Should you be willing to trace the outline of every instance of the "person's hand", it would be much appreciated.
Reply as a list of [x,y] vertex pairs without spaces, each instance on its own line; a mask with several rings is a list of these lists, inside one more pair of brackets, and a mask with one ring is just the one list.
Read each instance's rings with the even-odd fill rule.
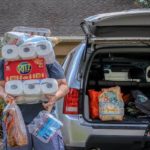
[[43,103],[43,107],[50,112],[51,112],[52,109],[54,105],[57,100],[56,96],[54,95],[45,95],[48,100],[48,102],[47,103]]
[[6,94],[4,96],[4,101],[7,103],[11,103],[15,102],[15,98],[13,96]]

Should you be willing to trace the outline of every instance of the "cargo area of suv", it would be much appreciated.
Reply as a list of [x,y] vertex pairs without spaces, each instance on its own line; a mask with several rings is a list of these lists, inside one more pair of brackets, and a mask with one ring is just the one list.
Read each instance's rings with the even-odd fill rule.
[[[135,99],[132,95],[132,91],[139,91],[143,93],[148,98],[150,98],[150,68],[149,70],[150,62],[150,54],[149,47],[134,47],[115,47],[101,48],[97,50],[91,56],[87,64],[85,75],[86,74],[83,86],[84,93],[85,93],[84,97],[84,101],[82,106],[84,111],[83,112],[84,119],[88,122],[94,124],[100,123],[113,124],[127,124],[130,126],[130,124],[146,124],[150,121],[149,116],[150,112],[144,113],[140,109],[136,108]],[[120,86],[122,95],[128,95],[128,99],[124,101],[124,116],[122,121],[103,121],[99,118],[92,118],[90,111],[90,105],[91,105],[89,96],[88,91],[91,90],[100,91],[105,88],[117,87],[115,86]]]
[[[86,122],[93,124],[115,124],[116,126],[120,124],[128,124],[128,127],[136,125],[144,124],[148,124],[150,120],[150,100],[149,102],[150,96],[150,46],[149,42],[150,22],[146,19],[148,16],[147,10],[137,12],[128,11],[119,13],[96,15],[96,16],[87,18],[81,25],[83,30],[86,35],[87,39],[87,47],[85,56],[85,60],[86,66],[84,69],[84,73],[82,87],[82,108],[81,108],[83,116]],[[91,101],[95,95],[90,95],[90,91],[98,92],[97,102]],[[96,109],[96,105],[93,103],[98,103]],[[107,109],[106,111],[103,109]]]

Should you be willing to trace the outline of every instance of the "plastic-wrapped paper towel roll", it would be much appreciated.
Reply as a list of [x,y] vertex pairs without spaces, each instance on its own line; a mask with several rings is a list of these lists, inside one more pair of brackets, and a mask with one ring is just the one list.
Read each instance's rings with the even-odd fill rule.
[[50,64],[54,63],[55,59],[55,56],[53,48],[51,42],[47,40],[43,41],[40,41],[36,43],[36,47],[37,55],[40,57],[44,57],[46,62],[46,64]]
[[38,80],[27,80],[23,82],[23,86],[24,94],[27,95],[40,95],[41,94],[40,81]]
[[5,34],[3,40],[4,44],[10,44],[19,46],[20,45],[26,41],[30,36],[29,34],[18,32],[8,32],[6,33]]
[[11,61],[19,59],[19,51],[18,53],[19,50],[17,46],[13,45],[6,45],[2,47],[2,57],[6,60],[13,60]]
[[47,97],[43,94],[43,96],[42,94],[40,98],[41,102],[47,102],[48,101]]
[[38,36],[32,36],[34,37],[30,38],[25,42],[31,42],[36,44],[36,51],[39,57],[44,57],[46,61],[46,64],[50,64],[54,63],[55,59],[55,55],[52,44],[46,37]]
[[31,59],[36,58],[37,55],[36,52],[35,44],[33,43],[26,43],[26,41],[23,45],[19,46],[20,50],[19,48],[19,56],[23,59]]
[[44,101],[42,100],[46,98],[44,97],[43,99],[42,95],[24,95],[22,96],[18,96],[15,100],[16,103],[19,104],[33,104],[38,103]]
[[33,36],[27,39],[26,42],[35,42],[35,43],[40,41],[44,41],[48,39],[47,38],[43,36],[39,36],[35,35],[36,36]]
[[42,97],[40,96],[42,95],[33,95],[35,96],[31,95],[26,95],[25,97],[24,95],[25,103],[28,104],[32,104],[39,103],[40,102]]
[[18,96],[15,98],[15,102],[18,104],[24,104],[25,103],[25,99],[23,95],[22,96]]
[[47,94],[54,95],[58,90],[58,83],[55,79],[51,78],[48,78],[41,80],[41,90],[43,94]]
[[22,81],[16,80],[13,80],[6,82],[5,87],[6,94],[7,93],[14,96],[19,96],[23,95],[23,90]]

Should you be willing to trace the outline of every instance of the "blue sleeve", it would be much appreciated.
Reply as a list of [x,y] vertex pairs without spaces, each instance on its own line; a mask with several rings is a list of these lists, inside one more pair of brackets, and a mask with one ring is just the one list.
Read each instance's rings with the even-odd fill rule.
[[49,78],[60,79],[65,79],[64,71],[61,66],[56,60],[53,64],[52,64],[47,65],[47,67]]
[[0,81],[3,80],[4,80],[4,60],[0,59]]

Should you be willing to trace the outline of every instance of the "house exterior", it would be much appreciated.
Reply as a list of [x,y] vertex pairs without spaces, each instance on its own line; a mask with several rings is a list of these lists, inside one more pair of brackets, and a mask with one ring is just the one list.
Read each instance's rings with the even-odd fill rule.
[[53,36],[77,36],[82,35],[82,32],[80,28],[80,22],[86,17],[100,13],[125,10],[137,8],[141,7],[136,4],[135,4],[134,0],[12,0],[14,1],[8,0],[4,0],[6,1],[1,1],[0,10],[0,32],[1,36],[6,32],[11,30],[13,27],[18,26],[26,26],[43,27],[50,28]]

